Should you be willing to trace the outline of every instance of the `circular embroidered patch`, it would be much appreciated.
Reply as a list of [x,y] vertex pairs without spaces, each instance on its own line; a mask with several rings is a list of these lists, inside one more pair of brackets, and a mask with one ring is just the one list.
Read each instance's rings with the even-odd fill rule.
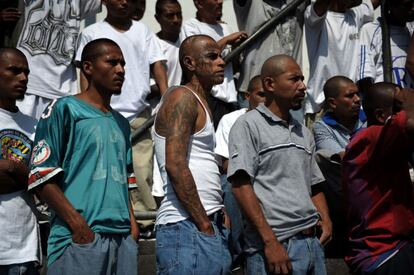
[[48,159],[50,155],[51,151],[49,146],[45,140],[40,140],[37,144],[33,149],[33,151],[31,163],[34,165],[38,165],[42,163]]

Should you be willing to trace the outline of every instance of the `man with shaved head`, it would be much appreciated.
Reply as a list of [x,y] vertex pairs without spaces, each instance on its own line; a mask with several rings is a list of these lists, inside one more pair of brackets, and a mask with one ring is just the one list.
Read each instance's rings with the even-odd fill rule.
[[0,231],[0,274],[38,274],[36,267],[40,260],[39,239],[39,232],[36,218],[33,212],[34,206],[32,195],[27,192],[27,180],[29,171],[28,167],[32,149],[36,120],[26,115],[22,114],[16,105],[16,101],[24,98],[27,87],[29,70],[26,58],[22,52],[13,48],[0,48],[0,144],[1,148],[0,155],[0,220],[1,224]]
[[361,102],[358,88],[352,80],[344,76],[335,76],[327,80],[324,86],[325,103],[327,112],[324,115],[320,121],[316,122],[313,128],[317,150],[327,150],[334,154],[339,154],[342,159],[347,144],[349,143],[350,136],[360,129],[366,120],[365,116],[361,110]]
[[413,186],[410,179],[409,170],[409,162],[414,149],[414,89],[402,89],[394,84],[382,82],[375,84],[368,89],[363,99],[363,105],[368,121],[368,128],[362,130],[352,138],[346,150],[343,160],[343,182],[347,213],[348,248],[346,252],[345,259],[353,274],[414,274],[414,245],[413,241],[414,223],[414,207]]
[[133,171],[129,123],[121,114],[111,108],[110,103],[112,95],[119,95],[124,81],[124,57],[118,45],[110,39],[97,39],[85,45],[81,60],[81,69],[88,82],[88,87],[78,95],[65,97],[51,103],[42,115],[36,130],[36,137],[31,160],[31,170],[29,176],[29,189],[37,193],[54,211],[51,221],[51,229],[48,242],[48,274],[137,274],[137,239],[139,234],[129,198],[128,188],[136,187]]
[[220,49],[217,43],[210,37],[203,35],[195,35],[187,38],[181,43],[179,56],[184,78],[184,85],[170,88],[164,96],[155,121],[154,138],[156,155],[164,185],[165,196],[158,211],[156,222],[157,270],[161,274],[226,274],[230,272],[231,259],[227,244],[228,230],[224,225],[227,220],[224,215],[219,170],[215,159],[214,148],[215,144],[214,131],[211,112],[207,100],[213,86],[222,83],[224,78],[224,62],[220,55]]
[[[305,96],[304,78],[300,68],[293,58],[285,55],[276,55],[266,60],[261,71],[263,88],[267,95],[267,101],[238,119],[230,132],[229,141],[229,155],[228,178],[232,184],[234,194],[242,210],[249,221],[245,230],[246,271],[250,274],[326,274],[323,249],[322,245],[330,240],[332,228],[325,199],[321,189],[324,179],[315,161],[315,146],[313,138],[309,130],[290,116],[289,111],[299,109]],[[317,232],[322,232],[318,239]]]
[[321,119],[314,124],[313,131],[315,139],[317,154],[317,162],[326,179],[325,192],[333,224],[334,233],[332,242],[327,245],[325,253],[327,257],[334,258],[343,258],[346,240],[345,225],[345,216],[343,206],[343,196],[341,176],[341,160],[344,154],[346,146],[353,135],[365,126],[366,116],[361,110],[361,102],[358,88],[352,80],[344,76],[338,76],[331,77],[324,85],[324,89],[326,112]]

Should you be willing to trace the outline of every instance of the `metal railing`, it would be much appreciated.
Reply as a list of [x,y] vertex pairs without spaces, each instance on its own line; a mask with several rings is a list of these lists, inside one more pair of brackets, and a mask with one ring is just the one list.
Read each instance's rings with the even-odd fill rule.
[[[273,18],[269,20],[265,23],[253,34],[249,37],[236,48],[231,51],[224,59],[226,65],[232,62],[236,58],[247,48],[252,45],[256,42],[264,35],[271,31],[273,27],[280,23],[283,20],[294,10],[302,4],[308,1],[306,0],[294,0],[287,5],[277,14]],[[137,128],[132,134],[132,144],[138,141],[141,135],[153,125],[155,120],[155,116],[150,117],[144,124]]]
[[[270,20],[265,23],[253,34],[225,57],[225,63],[228,64],[241,54],[244,50],[256,42],[264,35],[271,31],[274,26],[278,24],[288,16],[289,16],[291,12],[302,4],[308,0],[296,0],[291,2]],[[388,0],[382,0],[381,5],[381,25],[383,46],[382,44],[383,54],[384,81],[392,82],[392,69],[391,52],[389,26],[386,16],[385,3]],[[154,123],[155,119],[155,115],[154,115],[132,133],[132,144],[137,142],[142,134],[148,130]],[[155,219],[156,215],[155,211],[144,212],[134,211],[135,217],[139,220],[150,220]]]
[[386,14],[387,14],[386,8],[386,4],[385,3],[390,0],[382,0],[381,3],[381,20],[382,42],[382,49],[383,67],[384,81],[387,82],[393,82],[392,75],[392,65],[390,36],[389,25]]

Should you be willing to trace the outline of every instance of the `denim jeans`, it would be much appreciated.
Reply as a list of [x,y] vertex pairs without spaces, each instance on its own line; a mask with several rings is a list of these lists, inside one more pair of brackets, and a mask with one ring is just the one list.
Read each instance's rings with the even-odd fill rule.
[[36,267],[34,262],[27,262],[25,263],[15,264],[0,266],[0,274],[3,275],[38,275],[39,273]]
[[227,176],[222,174],[221,179],[221,184],[223,192],[223,202],[227,213],[230,218],[231,222],[231,227],[229,241],[229,245],[230,251],[232,255],[233,260],[234,260],[243,253],[243,223],[242,214],[240,210],[239,206],[232,192],[232,188],[231,184],[227,180]]
[[205,275],[209,274],[213,275],[226,274],[230,274],[231,258],[228,248],[228,231],[224,226],[216,224],[212,222],[215,233],[212,237],[199,231],[195,224],[188,220],[178,222],[164,225],[158,225],[156,228],[157,233],[156,244],[157,274],[171,274],[183,275],[192,274],[197,275],[201,274]]
[[[326,275],[324,252],[324,250],[318,239],[314,237],[303,236],[302,234],[298,234],[282,242],[286,249],[290,258],[293,270],[292,275],[308,275],[312,274],[319,275]],[[254,253],[246,255],[246,275],[257,275],[268,274],[264,255],[262,250]]]
[[48,271],[48,275],[82,275],[86,274],[91,275],[120,274],[137,274],[138,270],[138,245],[131,235],[99,234],[95,232],[95,238],[92,243],[84,244],[73,243],[65,249],[64,254],[49,266]]

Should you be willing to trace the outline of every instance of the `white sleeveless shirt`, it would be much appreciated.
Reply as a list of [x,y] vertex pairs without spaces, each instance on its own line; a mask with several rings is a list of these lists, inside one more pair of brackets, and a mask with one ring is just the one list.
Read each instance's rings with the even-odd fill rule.
[[[194,179],[201,202],[208,215],[209,215],[219,210],[223,207],[222,202],[222,192],[220,180],[220,175],[214,153],[215,143],[215,136],[213,124],[206,108],[196,93],[185,86],[180,86],[190,91],[198,99],[206,114],[206,122],[203,128],[195,134],[191,135],[189,144],[187,160],[188,160],[188,165]],[[163,187],[165,195],[157,214],[156,224],[160,224],[175,223],[186,219],[190,216],[179,201],[174,190],[165,168],[165,137],[158,135],[153,126],[153,135],[155,148],[155,152],[163,181]],[[167,93],[173,92],[178,87],[171,87]]]

